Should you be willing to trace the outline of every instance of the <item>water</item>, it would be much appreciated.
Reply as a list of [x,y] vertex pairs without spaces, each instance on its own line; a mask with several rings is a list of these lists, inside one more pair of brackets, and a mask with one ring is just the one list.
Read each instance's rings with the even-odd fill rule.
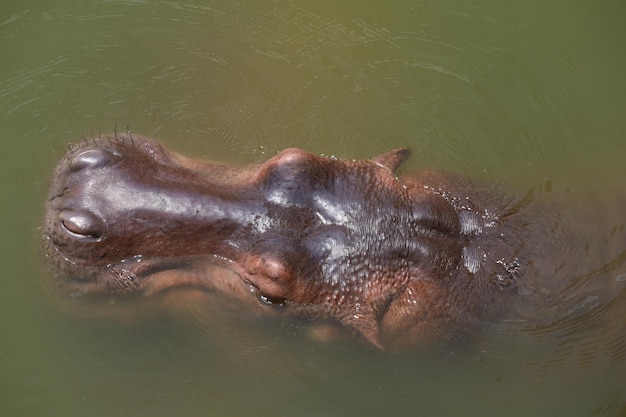
[[[621,0],[591,3],[582,0],[541,2],[381,1],[199,1],[31,1],[0,4],[0,138],[3,200],[0,247],[4,287],[0,297],[0,415],[56,416],[109,415],[382,415],[514,415],[626,416],[626,305],[623,287],[623,206],[610,204],[611,197],[624,195],[626,158],[626,101],[625,8]],[[158,137],[176,150],[198,157],[239,162],[259,161],[290,145],[348,158],[367,157],[397,146],[411,146],[414,155],[405,170],[422,166],[451,170],[479,181],[502,183],[514,193],[549,181],[551,192],[575,209],[582,205],[596,208],[585,230],[597,230],[568,245],[587,244],[591,253],[615,259],[613,263],[567,288],[593,284],[610,289],[606,298],[582,297],[572,317],[492,330],[479,345],[438,352],[395,355],[373,352],[353,342],[321,343],[310,340],[305,327],[289,322],[268,322],[230,312],[211,321],[201,310],[156,316],[148,320],[95,319],[63,312],[46,291],[38,233],[49,173],[68,143],[87,135],[118,129]],[[601,199],[580,198],[592,193]],[[612,242],[613,252],[602,252]]]

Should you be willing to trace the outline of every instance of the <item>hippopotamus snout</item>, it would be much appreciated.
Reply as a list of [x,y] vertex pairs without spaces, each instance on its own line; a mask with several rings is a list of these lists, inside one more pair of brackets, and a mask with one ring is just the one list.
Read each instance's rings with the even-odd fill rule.
[[[146,138],[125,136],[114,140],[95,140],[72,151],[57,169],[48,204],[46,234],[71,262],[91,266],[105,265],[135,256],[191,255],[203,249],[187,248],[190,243],[166,245],[163,240],[170,241],[201,233],[204,228],[215,228],[215,221],[220,218],[235,222],[239,221],[240,210],[234,205],[227,186],[208,183],[209,171],[193,170],[176,161],[157,143]],[[248,204],[247,209],[255,210]],[[200,243],[193,247],[204,246]]]
[[103,254],[98,248],[103,247],[111,236],[111,225],[121,220],[115,218],[115,207],[122,200],[129,197],[120,191],[107,193],[107,189],[118,182],[120,173],[125,172],[129,161],[124,148],[119,150],[116,142],[106,143],[96,140],[80,145],[70,152],[57,168],[49,197],[46,221],[46,236],[58,250],[62,250],[64,255],[69,262],[91,266],[99,265]]
[[58,215],[59,225],[68,235],[71,238],[96,240],[101,238],[105,230],[105,221],[87,207],[83,208],[80,201],[77,197],[85,193],[84,184],[78,184],[74,181],[70,181],[69,177],[78,178],[77,173],[84,170],[91,170],[103,167],[114,162],[116,156],[109,151],[101,148],[83,150],[72,157],[68,164],[68,182],[72,183],[70,188],[64,189],[71,195],[64,195],[63,200],[58,209],[60,210]]

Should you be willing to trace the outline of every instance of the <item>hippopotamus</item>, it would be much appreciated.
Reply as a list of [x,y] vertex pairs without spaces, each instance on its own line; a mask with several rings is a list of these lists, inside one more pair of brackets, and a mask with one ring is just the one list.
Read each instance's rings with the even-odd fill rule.
[[[549,221],[540,222],[532,207],[533,191],[521,198],[508,197],[492,186],[480,187],[453,175],[427,170],[401,176],[397,172],[410,153],[406,148],[394,149],[366,160],[347,160],[317,155],[295,148],[283,150],[260,164],[240,166],[194,160],[171,151],[156,140],[133,134],[115,135],[87,139],[69,150],[55,169],[46,208],[44,231],[47,257],[55,268],[54,286],[71,297],[87,299],[94,296],[151,297],[180,288],[191,288],[257,306],[260,311],[334,324],[379,349],[426,343],[467,332],[473,325],[500,314],[514,297],[528,296],[528,284],[545,264],[544,248],[536,242],[550,228]],[[555,271],[562,266],[557,260],[551,268]]]

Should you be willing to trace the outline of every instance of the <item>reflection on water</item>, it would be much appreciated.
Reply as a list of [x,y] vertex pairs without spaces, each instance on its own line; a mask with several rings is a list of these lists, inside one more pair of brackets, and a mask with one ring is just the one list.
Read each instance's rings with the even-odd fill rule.
[[[166,2],[112,1],[92,3],[63,1],[58,3],[32,1],[27,5],[0,4],[0,48],[4,57],[0,72],[0,153],[5,200],[0,241],[5,268],[0,325],[0,397],[9,415],[234,415],[378,415],[384,413],[547,415],[626,415],[626,321],[623,205],[615,203],[626,190],[623,110],[626,100],[623,9],[617,0],[590,9],[583,1],[506,4],[485,1],[469,5],[456,0],[411,2],[213,1]],[[539,199],[557,199],[549,232],[557,252],[553,267],[562,278],[533,283],[536,294],[511,305],[511,314],[490,326],[475,345],[450,347],[441,351],[394,355],[372,351],[353,341],[321,343],[311,339],[307,323],[259,320],[236,311],[217,316],[194,303],[174,314],[124,322],[61,313],[41,284],[44,273],[32,262],[39,257],[37,231],[48,173],[67,143],[89,134],[127,128],[134,131],[159,138],[178,151],[205,158],[240,162],[259,161],[290,145],[345,158],[364,158],[398,146],[411,146],[414,156],[404,170],[425,166],[457,172],[481,182],[504,184],[514,197],[547,180],[552,186]],[[579,234],[560,235],[560,226]]]

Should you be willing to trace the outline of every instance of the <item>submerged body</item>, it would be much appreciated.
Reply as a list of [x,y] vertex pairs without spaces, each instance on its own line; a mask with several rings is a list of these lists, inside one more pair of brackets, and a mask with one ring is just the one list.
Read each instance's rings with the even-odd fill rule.
[[[237,167],[194,161],[174,153],[150,138],[126,135],[118,137],[88,140],[71,151],[57,167],[48,200],[44,234],[49,248],[46,256],[59,268],[54,283],[72,296],[127,294],[154,296],[173,289],[190,287],[256,304],[274,312],[333,321],[358,334],[378,348],[419,344],[436,339],[445,339],[485,317],[498,314],[512,296],[529,295],[528,286],[539,269],[550,274],[560,266],[544,254],[546,245],[554,245],[551,238],[541,235],[550,224],[527,206],[531,199],[509,200],[493,190],[482,190],[460,180],[430,172],[398,177],[395,171],[409,155],[407,149],[397,149],[368,160],[345,161],[317,156],[298,149],[287,149],[260,165]],[[217,273],[221,268],[234,272],[229,274]]]

